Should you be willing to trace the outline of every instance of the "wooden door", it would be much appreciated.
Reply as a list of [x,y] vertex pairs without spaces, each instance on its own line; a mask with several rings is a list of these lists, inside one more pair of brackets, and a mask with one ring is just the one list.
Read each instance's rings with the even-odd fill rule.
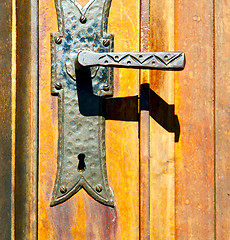
[[[117,120],[106,120],[106,149],[107,167],[109,183],[114,192],[116,202],[114,208],[102,205],[91,198],[83,189],[65,203],[51,208],[49,207],[50,199],[56,173],[57,143],[57,126],[58,122],[57,107],[57,97],[50,96],[50,32],[57,32],[56,12],[54,2],[55,1],[40,1],[39,6],[39,25],[40,33],[39,37],[40,47],[40,64],[41,87],[39,91],[40,99],[40,140],[39,153],[40,151],[39,197],[40,201],[38,207],[38,238],[43,239],[90,239],[137,239],[139,235],[139,167],[139,147],[137,113],[137,97],[139,84],[138,71],[132,70],[124,71],[126,70],[115,71],[114,95],[115,100],[110,101],[113,106],[107,106],[111,112],[117,111]],[[139,5],[138,1],[134,1],[130,4],[117,1],[113,3],[110,15],[110,23],[109,31],[119,37],[120,43],[115,44],[115,51],[139,51]],[[130,121],[124,121],[121,116],[134,118]],[[125,101],[125,97],[130,97],[129,106]],[[130,108],[132,109],[130,114],[122,112]],[[121,76],[127,81],[119,81]],[[130,25],[132,30],[126,26]],[[80,4],[84,5],[83,0]],[[128,12],[131,7],[131,13]],[[122,7],[123,4],[128,6]]]
[[[181,51],[185,53],[187,61],[185,70],[175,73],[171,72],[124,69],[114,69],[114,97],[107,100],[106,141],[106,158],[109,183],[113,190],[115,199],[115,207],[111,208],[98,203],[82,190],[67,201],[55,207],[49,207],[57,168],[58,119],[57,97],[50,94],[51,57],[50,52],[50,34],[58,30],[54,0],[24,1],[13,0],[0,2],[1,22],[0,50],[1,54],[0,71],[2,89],[0,110],[1,130],[0,162],[2,167],[0,178],[3,183],[0,193],[0,229],[1,239],[91,239],[108,239],[112,240],[129,239],[195,239],[215,239],[226,240],[230,238],[229,175],[229,106],[229,74],[230,56],[229,38],[230,25],[228,19],[230,1],[215,1],[161,0],[132,0],[112,1],[109,20],[108,32],[115,35],[114,52]],[[140,103],[147,97],[148,108],[142,108]],[[80,4],[84,5],[88,1],[80,0]]]
[[[106,152],[108,176],[110,185],[113,189],[116,201],[114,208],[102,205],[91,198],[83,189],[65,203],[50,209],[49,205],[57,167],[56,163],[57,155],[57,126],[58,122],[57,101],[57,97],[50,96],[50,32],[57,32],[56,12],[54,2],[52,1],[40,1],[39,6],[39,25],[40,33],[39,37],[40,47],[40,65],[39,70],[41,78],[41,86],[39,91],[40,99],[40,136],[39,153],[40,151],[39,197],[40,201],[38,207],[38,237],[41,239],[70,239],[137,239],[139,234],[139,198],[138,183],[139,176],[138,167],[139,151],[138,128],[138,122],[134,120],[129,122],[119,120],[119,116],[117,121],[109,120],[106,123]],[[115,51],[138,51],[139,43],[139,31],[138,27],[139,19],[139,5],[137,1],[132,2],[132,13],[127,15],[123,14],[122,11],[128,12],[128,7],[125,11],[120,2],[114,2],[111,11],[111,17],[113,20],[113,24],[110,23],[110,31],[119,36],[121,42],[115,46]],[[137,108],[135,98],[138,94],[138,72],[133,70],[125,71],[115,72],[115,91],[114,96],[120,103],[112,101],[115,106],[108,106],[116,109],[124,102],[123,98],[129,96],[134,99],[130,106],[120,106],[121,110],[116,113],[122,115],[121,111],[126,111],[125,107]],[[128,81],[119,81],[119,74],[122,74]],[[127,24],[133,26],[131,31],[127,28]],[[126,22],[126,24],[120,24],[120,22]],[[125,49],[122,49],[122,45],[125,45]],[[84,5],[83,0],[80,4]]]

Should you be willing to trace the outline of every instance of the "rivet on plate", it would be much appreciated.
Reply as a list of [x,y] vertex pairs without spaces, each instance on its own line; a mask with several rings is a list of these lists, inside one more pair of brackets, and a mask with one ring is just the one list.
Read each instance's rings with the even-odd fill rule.
[[83,14],[80,18],[80,22],[84,24],[85,22],[86,24],[87,19]]
[[62,40],[63,39],[59,36],[55,37],[55,43],[60,44],[61,44]]
[[60,90],[62,88],[62,84],[59,82],[58,82],[55,84],[55,88],[58,90]]
[[96,190],[97,192],[101,192],[103,188],[101,184],[99,184],[96,186]]
[[60,192],[62,193],[66,193],[67,189],[67,187],[63,185],[60,187]]
[[103,87],[104,92],[105,91],[109,91],[110,88],[108,84],[104,84]]
[[110,41],[109,39],[108,39],[104,39],[103,41],[103,45],[107,47],[108,45],[109,47]]

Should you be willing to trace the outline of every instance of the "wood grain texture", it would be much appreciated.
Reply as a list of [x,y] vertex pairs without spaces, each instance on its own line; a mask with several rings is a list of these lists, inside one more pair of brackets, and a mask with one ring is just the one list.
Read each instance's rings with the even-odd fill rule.
[[38,150],[37,146],[38,140],[37,136],[38,120],[38,114],[37,110],[38,102],[38,58],[37,19],[37,1],[26,0],[24,1],[16,1],[16,51],[15,55],[16,65],[16,93],[15,91],[16,98],[15,127],[15,225],[15,239],[37,239],[37,189],[38,185],[37,178],[37,154]]
[[13,160],[12,153],[12,143],[13,139],[12,134],[12,104],[13,99],[12,98],[12,34],[11,36],[12,28],[12,1],[0,1],[0,10],[1,14],[0,21],[0,29],[1,33],[0,38],[0,72],[1,86],[2,92],[0,96],[0,102],[1,100],[0,109],[0,135],[1,139],[0,152],[0,163],[1,167],[0,176],[0,180],[2,184],[0,191],[0,233],[2,239],[11,239],[11,231],[13,228],[14,221],[13,223],[12,221],[14,214],[12,205],[14,204],[12,195],[13,191],[12,184],[12,165],[11,161]]
[[[106,143],[107,165],[109,180],[115,196],[117,217],[116,223],[117,225],[117,233],[112,237],[107,239],[139,239],[139,154],[138,121],[111,121],[106,121]],[[112,6],[110,11],[109,24],[109,32],[115,35],[114,52],[139,51],[139,44],[140,34],[139,23],[140,9],[138,0],[131,1],[124,0],[122,1],[112,1]],[[114,83],[114,98],[124,98],[123,104],[117,107],[123,112],[122,105],[126,105],[126,97],[134,96],[138,96],[139,84],[139,74],[138,70],[128,69],[114,69],[115,76]]]
[[230,110],[229,106],[230,100],[230,75],[229,71],[230,65],[230,22],[229,18],[230,14],[230,2],[221,0],[222,1],[215,1],[215,73],[215,107],[216,147],[216,239],[220,240],[225,239],[230,239],[230,165],[229,161],[230,151],[230,120],[229,116]]
[[176,114],[178,115],[181,128],[181,132],[180,139],[175,148],[176,164],[176,239],[180,240],[189,239],[214,239],[214,138],[213,99],[214,101],[213,87],[213,2],[207,0],[197,1],[179,0],[175,2],[175,50],[186,52],[186,65],[185,70],[176,74],[175,97]]
[[150,239],[150,161],[149,157],[150,149],[149,150],[150,144],[150,126],[149,103],[149,84],[142,84],[140,92],[140,167],[139,165],[140,173],[140,184],[139,182],[140,188],[140,239],[145,240]]
[[[175,200],[174,190],[175,186],[174,145],[174,133],[171,133],[170,125],[173,125],[172,122],[174,118],[173,104],[174,104],[174,72],[156,71],[151,71],[150,76],[150,161],[150,227],[151,239],[159,240],[160,239],[175,239],[175,220],[174,216]],[[164,0],[162,1],[150,0],[150,37],[149,39],[150,51],[174,51],[174,0]]]
[[[140,192],[140,240],[146,240],[150,239],[150,125],[149,102],[149,70],[140,70],[140,123],[140,129],[139,127],[140,135],[140,159],[139,166],[140,176],[139,180]],[[149,52],[150,18],[150,0],[141,0],[141,13],[140,20],[141,24],[140,29],[141,29],[140,48],[140,52]]]
[[[139,173],[139,156],[138,123],[134,121],[129,122],[108,120],[106,123],[106,129],[107,167],[110,186],[112,187],[115,197],[115,208],[111,208],[101,205],[91,198],[82,190],[66,202],[50,209],[49,205],[56,172],[57,144],[58,137],[57,130],[57,99],[50,94],[50,33],[57,31],[56,13],[53,0],[39,0],[39,23],[40,27],[39,32],[39,42],[40,87],[39,94],[40,98],[39,102],[40,106],[39,110],[40,114],[39,129],[40,138],[39,149],[39,224],[38,233],[39,239],[68,239],[91,240],[112,239],[139,239],[139,193],[138,189]],[[139,43],[139,5],[138,1],[129,2],[125,0],[123,1],[113,1],[109,21],[109,33],[115,34],[115,51],[138,51]],[[125,105],[125,97],[138,95],[138,71],[134,70],[130,70],[120,69],[115,71],[115,90],[114,97],[124,98]]]

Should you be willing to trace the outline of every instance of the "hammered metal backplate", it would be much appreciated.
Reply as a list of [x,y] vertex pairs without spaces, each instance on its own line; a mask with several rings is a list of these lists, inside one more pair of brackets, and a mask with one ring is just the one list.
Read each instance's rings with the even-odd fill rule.
[[105,156],[105,121],[103,109],[103,100],[105,95],[112,95],[113,91],[113,73],[111,69],[102,67],[88,68],[77,70],[75,66],[75,62],[77,54],[80,50],[90,50],[96,52],[111,52],[113,49],[113,36],[107,33],[107,26],[109,11],[111,0],[91,0],[83,7],[75,0],[55,0],[58,22],[59,32],[51,34],[51,93],[58,96],[58,144],[57,173],[50,205],[53,206],[63,202],[68,199],[82,188],[91,196],[100,203],[110,206],[114,206],[113,194],[108,184]]

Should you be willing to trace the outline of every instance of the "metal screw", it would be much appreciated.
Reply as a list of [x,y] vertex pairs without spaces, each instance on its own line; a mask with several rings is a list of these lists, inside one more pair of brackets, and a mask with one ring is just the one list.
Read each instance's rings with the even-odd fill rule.
[[84,24],[85,22],[86,24],[87,19],[83,14],[80,18],[80,22]]
[[110,41],[109,39],[108,39],[104,39],[103,41],[103,45],[107,47],[108,45],[109,47]]
[[104,84],[103,87],[104,92],[105,91],[109,91],[110,88],[108,84]]
[[67,187],[63,185],[60,187],[60,192],[62,193],[66,193],[67,189]]
[[102,185],[98,184],[96,187],[96,191],[99,192],[101,192],[103,188]]
[[55,88],[58,90],[60,90],[62,88],[62,84],[59,82],[58,82],[55,84]]
[[60,44],[61,44],[62,40],[63,39],[59,36],[55,37],[55,43]]

